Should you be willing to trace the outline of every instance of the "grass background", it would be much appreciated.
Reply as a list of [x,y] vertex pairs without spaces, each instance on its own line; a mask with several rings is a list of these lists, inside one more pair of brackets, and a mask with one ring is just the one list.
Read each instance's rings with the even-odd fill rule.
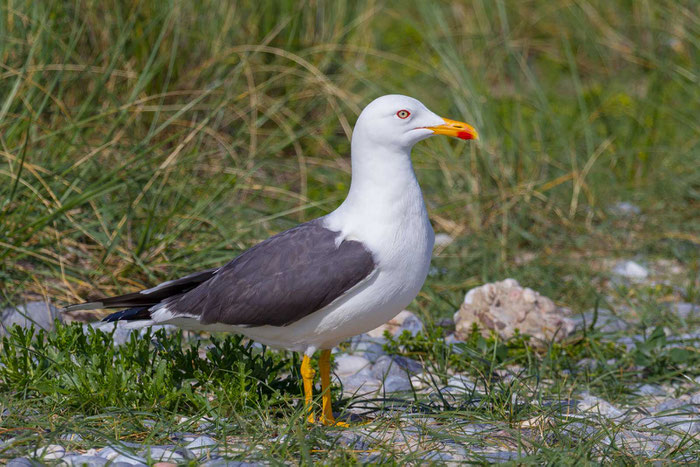
[[[478,2],[159,2],[7,2],[2,3],[0,55],[0,244],[2,301],[12,303],[33,292],[61,305],[98,294],[119,293],[222,262],[272,233],[330,211],[344,198],[349,182],[349,138],[356,115],[374,96],[401,92],[419,98],[437,113],[473,123],[483,137],[478,145],[436,138],[414,149],[414,161],[436,230],[458,237],[458,243],[434,261],[450,277],[428,285],[420,303],[434,310],[453,309],[468,285],[512,275],[573,306],[588,296],[584,278],[572,288],[563,275],[579,276],[595,255],[662,254],[697,266],[700,184],[699,72],[699,19],[693,2]],[[633,201],[644,211],[627,226],[616,225],[605,211],[616,200]],[[537,255],[538,267],[519,268],[514,261],[526,253]],[[451,298],[440,305],[438,295]]]
[[[660,303],[667,299],[698,300],[700,209],[700,17],[694,1],[369,1],[343,2],[26,1],[0,0],[0,301],[4,307],[40,297],[60,305],[109,294],[124,293],[199,269],[218,265],[273,233],[333,210],[344,198],[350,181],[349,140],[356,115],[372,98],[391,92],[416,96],[436,113],[474,124],[483,139],[476,145],[437,137],[415,147],[413,158],[436,232],[451,234],[456,241],[437,250],[432,274],[412,308],[429,322],[452,315],[469,287],[511,276],[579,312],[599,304],[607,277],[606,260],[616,257],[669,260],[682,270],[679,290],[632,291],[635,298],[653,296],[643,314],[648,325],[659,324]],[[310,456],[304,436],[293,439],[279,456]],[[614,216],[611,207],[618,201],[632,202],[642,210],[633,216]],[[114,417],[113,433],[138,432],[127,420],[131,409]],[[499,418],[511,408],[504,398],[489,415]],[[586,444],[567,447],[586,458]],[[564,448],[547,459],[571,459]],[[237,433],[254,425],[254,418],[241,421]],[[77,426],[72,412],[61,423]],[[62,406],[54,399],[43,410]],[[602,379],[598,386],[618,388]]]

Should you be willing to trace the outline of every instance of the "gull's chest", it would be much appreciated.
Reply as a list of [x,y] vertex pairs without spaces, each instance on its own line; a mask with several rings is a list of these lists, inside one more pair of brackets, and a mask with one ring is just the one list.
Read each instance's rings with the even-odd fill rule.
[[409,302],[413,299],[422,286],[428,273],[434,241],[434,233],[422,202],[413,209],[406,209],[396,213],[387,220],[374,222],[364,233],[362,241],[369,247],[373,254],[380,275],[386,280],[385,287],[385,293],[396,296],[403,302],[403,297]]
[[380,268],[404,268],[430,261],[434,240],[434,233],[425,211],[411,215],[393,217],[392,221],[380,225],[368,232],[366,241],[375,254],[375,260]]

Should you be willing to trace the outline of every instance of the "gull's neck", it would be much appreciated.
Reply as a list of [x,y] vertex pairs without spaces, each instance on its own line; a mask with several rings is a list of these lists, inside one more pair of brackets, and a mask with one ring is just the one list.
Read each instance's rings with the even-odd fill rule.
[[371,144],[355,132],[352,142],[352,180],[347,198],[331,216],[336,217],[360,219],[364,222],[371,221],[386,223],[405,223],[409,218],[427,217],[421,191],[412,166],[410,157],[411,147],[384,147]]

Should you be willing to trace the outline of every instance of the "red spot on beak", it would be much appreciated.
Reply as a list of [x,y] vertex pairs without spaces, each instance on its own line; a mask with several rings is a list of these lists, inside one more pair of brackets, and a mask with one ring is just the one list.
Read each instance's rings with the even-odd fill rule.
[[466,131],[461,131],[457,133],[457,137],[464,140],[469,140],[474,139],[474,135]]

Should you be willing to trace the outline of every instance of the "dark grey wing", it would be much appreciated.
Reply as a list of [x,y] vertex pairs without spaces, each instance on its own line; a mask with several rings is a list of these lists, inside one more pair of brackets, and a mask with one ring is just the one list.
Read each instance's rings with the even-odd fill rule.
[[319,219],[298,226],[268,239],[242,254],[217,271],[213,277],[185,294],[169,298],[162,303],[172,314],[198,318],[204,324],[221,323],[233,325],[266,325],[283,326],[298,320],[326,306],[369,275],[376,268],[372,255],[361,242],[345,240],[336,245],[338,233],[325,228]]
[[164,282],[150,289],[118,296],[104,298],[97,301],[87,302],[68,306],[62,311],[88,310],[106,308],[146,307],[158,304],[169,297],[185,293],[193,289],[202,283],[212,278],[219,268],[213,268],[206,270],[194,273],[175,280]]

